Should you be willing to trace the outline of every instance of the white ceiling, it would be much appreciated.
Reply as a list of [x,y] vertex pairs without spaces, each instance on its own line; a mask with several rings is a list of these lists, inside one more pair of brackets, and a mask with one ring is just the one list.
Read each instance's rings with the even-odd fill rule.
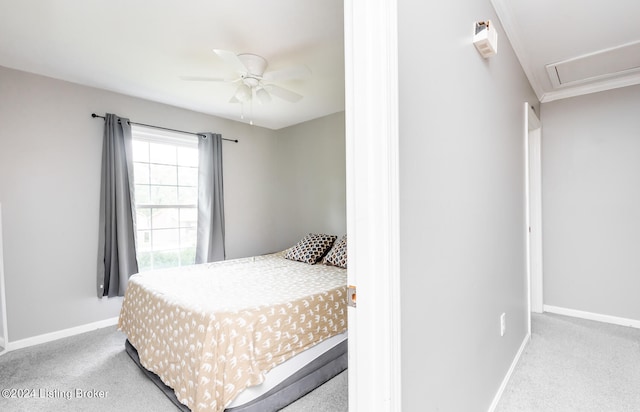
[[[640,1],[635,0],[491,0],[525,72],[539,99],[543,102],[640,83],[640,67],[601,79],[554,87],[546,69],[547,65],[595,53],[620,46],[640,42]],[[637,61],[639,56],[629,56],[629,53],[637,54],[637,48],[630,48],[615,59],[609,55],[602,66],[614,66],[618,62],[623,63],[632,59]],[[590,68],[584,67],[587,73]]]
[[0,65],[7,67],[134,96],[235,120],[240,120],[240,104],[228,103],[238,85],[229,83],[184,81],[181,76],[233,77],[234,73],[212,50],[217,49],[262,55],[269,63],[267,71],[303,64],[311,70],[312,78],[275,83],[305,96],[298,103],[290,103],[274,97],[269,104],[244,105],[245,121],[253,120],[255,125],[276,129],[344,110],[343,0],[153,0],[0,0]]
[[[229,83],[184,81],[181,76],[229,77],[234,74],[211,50],[218,49],[259,54],[269,61],[268,71],[300,64],[306,65],[313,71],[310,79],[276,83],[305,96],[300,102],[291,103],[275,98],[268,104],[245,105],[245,121],[253,120],[256,125],[276,129],[344,110],[343,0],[156,0],[149,2],[138,0],[0,0],[0,65],[147,99],[235,120],[240,120],[240,104],[228,103],[237,85]],[[572,85],[554,86],[546,69],[547,65],[627,44],[640,41],[640,0],[491,0],[528,78],[539,99],[543,102],[628,85],[640,83],[640,71],[632,71],[604,79]]]

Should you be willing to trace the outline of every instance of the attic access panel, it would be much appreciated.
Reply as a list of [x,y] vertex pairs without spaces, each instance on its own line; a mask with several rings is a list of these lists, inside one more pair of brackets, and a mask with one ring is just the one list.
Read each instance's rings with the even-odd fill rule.
[[635,73],[640,73],[640,42],[634,42],[621,46],[589,54],[555,63],[545,66],[550,79],[555,89],[556,88],[567,85],[585,83],[615,77],[619,77]]

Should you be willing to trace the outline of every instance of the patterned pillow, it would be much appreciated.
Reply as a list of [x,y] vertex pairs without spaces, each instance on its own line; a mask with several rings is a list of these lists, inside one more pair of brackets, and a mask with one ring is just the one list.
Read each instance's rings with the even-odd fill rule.
[[331,247],[337,238],[335,235],[317,234],[312,234],[310,233],[302,239],[294,246],[288,249],[285,253],[284,257],[288,259],[302,262],[310,264],[315,264],[322,258]]
[[340,240],[336,242],[331,249],[324,258],[323,261],[324,264],[335,266],[347,269],[347,235],[344,235]]

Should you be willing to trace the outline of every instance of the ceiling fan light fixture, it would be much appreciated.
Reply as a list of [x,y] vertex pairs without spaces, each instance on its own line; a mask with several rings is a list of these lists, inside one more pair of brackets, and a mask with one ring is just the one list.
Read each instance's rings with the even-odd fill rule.
[[257,97],[261,104],[266,104],[270,102],[271,101],[271,97],[269,93],[263,88],[262,87],[257,89],[255,93]]
[[237,100],[241,102],[245,102],[250,100],[252,96],[252,93],[251,88],[244,84],[240,84],[242,85],[239,85],[234,96]]

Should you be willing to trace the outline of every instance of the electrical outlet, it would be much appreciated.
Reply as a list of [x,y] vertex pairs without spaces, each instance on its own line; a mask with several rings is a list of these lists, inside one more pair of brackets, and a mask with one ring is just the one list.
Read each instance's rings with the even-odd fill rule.
[[501,337],[504,336],[506,329],[506,313],[502,313],[500,317],[500,335]]

